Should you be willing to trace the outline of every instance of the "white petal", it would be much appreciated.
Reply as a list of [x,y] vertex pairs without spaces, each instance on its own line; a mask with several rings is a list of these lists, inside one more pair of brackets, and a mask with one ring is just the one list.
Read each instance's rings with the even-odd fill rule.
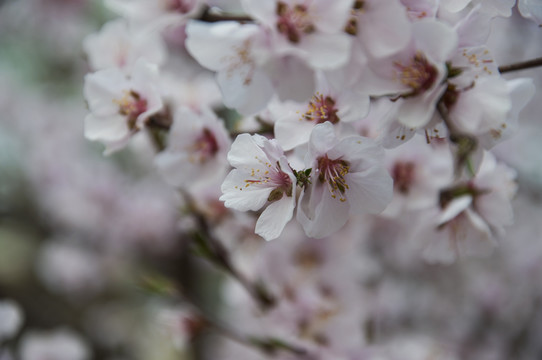
[[214,71],[225,69],[235,63],[239,57],[239,51],[243,48],[244,42],[256,34],[260,31],[258,26],[251,24],[243,24],[228,21],[211,24],[197,21],[190,21],[186,28],[187,38],[185,44],[189,53],[204,67]]
[[472,196],[466,195],[455,199],[450,202],[442,212],[437,222],[438,225],[441,225],[453,219],[458,215],[465,210],[471,205],[472,201]]
[[314,126],[313,122],[298,118],[302,115],[295,114],[290,114],[290,118],[287,120],[280,120],[275,123],[274,129],[275,137],[284,150],[290,150],[309,141],[311,131]]
[[373,57],[380,58],[390,56],[407,46],[410,40],[412,32],[412,26],[406,15],[406,10],[400,2],[395,0],[375,0],[371,1],[367,1],[365,5],[367,9],[360,17],[358,34],[366,48]]
[[342,158],[350,163],[350,170],[357,172],[365,170],[369,167],[382,162],[384,157],[384,149],[373,140],[369,138],[358,136],[349,136],[339,141],[340,142],[327,152],[329,158],[334,159]]
[[404,100],[400,105],[397,115],[398,120],[404,125],[411,128],[417,128],[426,125],[431,119],[435,111],[437,101],[447,88],[443,85],[439,85],[437,89],[430,89],[428,93]]
[[256,167],[260,168],[264,166],[261,161],[267,161],[267,156],[256,141],[261,135],[252,136],[249,134],[239,134],[232,145],[230,150],[227,156],[228,160],[233,167],[245,168]]
[[268,200],[270,194],[273,189],[272,187],[247,186],[246,180],[250,178],[249,174],[239,170],[235,169],[228,174],[221,187],[223,194],[220,198],[220,200],[225,202],[226,207],[235,209],[240,211],[259,210]]
[[127,124],[126,117],[119,114],[106,117],[98,117],[90,114],[85,117],[84,133],[86,138],[90,140],[97,140],[111,142],[120,140],[131,134]]
[[114,99],[122,98],[123,94],[122,90],[129,90],[127,84],[126,76],[119,69],[105,69],[85,76],[84,93],[85,98],[91,111],[98,116],[104,116],[113,114],[118,112],[119,106],[114,101]]
[[315,34],[305,37],[301,43],[300,47],[307,52],[307,58],[305,59],[313,68],[317,69],[330,70],[339,68],[341,66],[346,64],[349,58],[352,44],[352,38],[346,34]]
[[453,51],[456,50],[458,42],[458,37],[455,31],[450,27],[444,23],[431,19],[423,19],[413,24],[413,36],[415,37],[418,48],[421,51],[434,61],[439,62],[443,62],[449,59]]
[[315,158],[319,155],[323,155],[336,144],[339,143],[333,126],[330,122],[326,122],[316,125],[313,129],[310,136],[309,148],[309,152],[306,156]]
[[291,100],[298,102],[303,102],[309,99],[314,94],[315,86],[314,71],[303,61],[292,56],[286,56],[270,61],[265,66],[265,71],[272,80],[278,96],[281,101]]
[[316,22],[315,25],[318,30],[328,33],[335,33],[340,32],[343,30],[349,15],[352,4],[352,0],[336,0],[332,1],[326,0],[315,0],[310,5],[309,13],[314,14],[314,17],[321,20]]
[[283,198],[270,204],[261,214],[256,224],[255,232],[266,240],[272,240],[280,236],[285,226],[292,218],[295,205],[294,198],[292,197],[288,197],[284,195]]
[[344,226],[349,217],[349,206],[347,202],[342,202],[337,198],[332,198],[330,193],[324,185],[320,184],[314,185],[309,186],[308,192],[304,191],[300,196],[297,214],[297,220],[302,226],[307,236],[315,238],[324,238],[334,233]]
[[387,170],[381,167],[373,167],[370,171],[362,173],[357,173],[347,174],[345,178],[349,187],[346,191],[346,196],[351,207],[351,213],[361,214],[366,213],[371,213],[376,214],[382,212],[391,201],[393,194],[393,181]]
[[229,107],[237,110],[244,115],[251,115],[263,110],[271,98],[274,92],[272,84],[269,78],[261,71],[251,67],[251,65],[237,67],[231,71],[222,71],[217,74],[217,81],[220,87],[223,97],[224,104]]

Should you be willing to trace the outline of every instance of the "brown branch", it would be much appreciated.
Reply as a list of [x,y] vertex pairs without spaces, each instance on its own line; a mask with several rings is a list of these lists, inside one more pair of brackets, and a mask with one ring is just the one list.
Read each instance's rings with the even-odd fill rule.
[[512,64],[500,66],[498,69],[501,74],[509,72],[527,69],[542,66],[542,57],[522,62],[520,62]]
[[255,20],[248,16],[238,15],[230,15],[224,14],[212,13],[210,7],[206,7],[202,14],[198,19],[198,20],[206,22],[211,22],[211,23],[215,22],[226,21],[234,21],[242,23],[253,22]]
[[279,351],[286,351],[298,356],[307,355],[307,350],[296,345],[276,337],[258,336],[252,336],[243,334],[232,328],[223,324],[216,320],[210,317],[201,310],[195,301],[181,291],[175,291],[175,293],[180,299],[182,301],[189,305],[196,315],[198,321],[211,330],[233,341],[243,345],[257,349],[269,355],[274,355]]

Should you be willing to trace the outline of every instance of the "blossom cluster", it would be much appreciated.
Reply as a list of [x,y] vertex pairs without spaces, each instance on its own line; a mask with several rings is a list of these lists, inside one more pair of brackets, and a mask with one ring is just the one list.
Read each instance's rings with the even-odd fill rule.
[[[354,216],[381,213],[389,222],[415,216],[407,236],[423,238],[425,256],[428,260],[451,262],[459,254],[486,251],[512,221],[510,202],[515,190],[513,171],[496,162],[488,150],[514,132],[520,111],[535,92],[531,79],[503,79],[486,41],[493,18],[510,16],[514,1],[351,1],[244,0],[240,2],[202,1],[134,1],[110,0],[105,3],[122,17],[105,24],[101,31],[87,38],[84,45],[93,72],[85,77],[85,96],[90,112],[85,121],[85,137],[105,143],[107,154],[124,147],[135,136],[145,131],[155,139],[167,131],[166,146],[156,158],[156,166],[170,185],[204,199],[220,185],[221,199],[227,208],[241,211],[262,211],[255,226],[256,233],[268,240],[278,238],[293,215],[309,237],[322,238],[337,232]],[[221,103],[240,114],[233,125],[214,115]],[[529,2],[521,2],[520,9],[525,16],[536,19],[538,8]],[[214,72],[218,90],[203,68]]]
[[[431,347],[452,360],[459,350],[435,344],[432,339],[406,339],[406,344],[371,344],[371,331],[359,326],[369,327],[381,316],[393,316],[372,302],[369,283],[383,277],[380,267],[358,249],[380,240],[397,262],[453,263],[458,257],[490,254],[513,222],[512,200],[517,191],[516,172],[493,156],[491,149],[517,131],[519,114],[535,93],[532,78],[504,78],[487,41],[494,21],[511,16],[515,1],[306,0],[176,1],[134,1],[108,0],[105,5],[121,16],[87,38],[84,45],[93,72],[85,77],[84,91],[89,110],[85,123],[85,137],[102,142],[108,155],[143,137],[157,148],[154,165],[165,181],[188,199],[187,213],[195,212],[195,226],[199,234],[223,243],[203,246],[209,257],[235,275],[231,263],[253,276],[241,281],[248,293],[230,289],[231,321],[243,323],[243,330],[263,338],[287,339],[289,352],[280,352],[280,358],[341,359],[398,358],[409,341],[426,343],[413,358],[429,357]],[[518,6],[522,15],[537,22],[539,9],[525,0]],[[247,250],[242,243],[252,242],[254,234],[274,242]],[[221,356],[247,357],[226,342]],[[386,285],[378,284],[379,291],[386,291]],[[231,258],[224,260],[226,250]]]

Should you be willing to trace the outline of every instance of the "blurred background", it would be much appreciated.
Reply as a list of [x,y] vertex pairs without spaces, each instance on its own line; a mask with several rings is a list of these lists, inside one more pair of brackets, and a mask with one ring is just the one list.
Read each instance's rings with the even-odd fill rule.
[[101,147],[84,139],[83,128],[86,107],[82,94],[83,78],[88,69],[81,43],[85,36],[96,31],[113,16],[104,9],[101,1],[73,0],[0,1],[0,300],[14,300],[22,310],[23,328],[5,345],[0,334],[0,358],[4,360],[8,349],[16,358],[43,359],[43,347],[60,348],[49,359],[157,359],[180,358],[165,325],[157,319],[159,313],[175,305],[166,303],[140,286],[140,278],[150,269],[166,268],[171,259],[171,272],[177,271],[172,249],[181,245],[176,233],[178,210],[173,190],[158,179],[146,151],[128,150],[108,158],[103,157]]

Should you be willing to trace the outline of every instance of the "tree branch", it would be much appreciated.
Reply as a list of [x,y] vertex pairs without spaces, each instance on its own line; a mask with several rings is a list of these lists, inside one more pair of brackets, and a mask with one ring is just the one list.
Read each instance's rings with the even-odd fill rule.
[[267,310],[275,305],[276,301],[275,297],[271,294],[263,284],[258,282],[253,282],[245,277],[233,264],[228,251],[220,241],[211,233],[209,224],[205,216],[198,211],[190,194],[183,192],[184,197],[188,205],[189,210],[195,217],[200,233],[195,235],[195,241],[205,253],[207,259],[230,275],[240,283],[263,310]]
[[520,62],[512,64],[500,66],[498,69],[501,74],[509,72],[527,69],[542,66],[542,57],[522,62]]
[[242,23],[251,22],[255,21],[251,17],[247,16],[239,15],[228,15],[224,14],[212,13],[211,9],[210,7],[206,7],[202,14],[198,19],[198,20],[206,22],[211,22],[211,23],[215,22],[226,21],[234,21]]

